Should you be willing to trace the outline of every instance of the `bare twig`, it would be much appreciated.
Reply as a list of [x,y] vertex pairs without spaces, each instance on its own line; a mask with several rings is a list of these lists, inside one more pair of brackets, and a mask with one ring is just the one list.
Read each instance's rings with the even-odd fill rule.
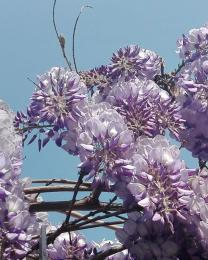
[[67,57],[65,51],[65,40],[63,36],[59,34],[57,28],[55,18],[55,14],[56,0],[54,0],[53,9],[53,24],[55,32],[61,48],[64,59],[65,59],[68,66],[71,71],[72,71],[71,63],[70,62]]
[[[76,181],[65,179],[34,179],[33,178],[32,183],[46,183],[50,182],[57,183],[72,184],[76,184],[78,182]],[[88,186],[88,187],[92,185],[90,182],[83,182],[82,185],[84,186]]]
[[113,227],[118,224],[124,224],[124,221],[115,221],[107,222],[101,221],[100,224],[97,220],[96,223],[97,224],[94,224],[83,226],[76,228],[76,230],[80,230],[93,228],[102,227],[110,228],[111,227],[111,229],[116,230],[121,229],[121,227],[117,228],[112,228]]
[[116,195],[112,200],[108,201],[110,202],[106,204],[105,208],[101,210],[100,208],[97,208],[97,210],[89,212],[87,215],[83,215],[82,217],[77,220],[73,221],[72,224],[74,225],[80,222],[81,221],[82,221],[86,219],[90,219],[88,218],[92,217],[101,212],[105,212],[111,208],[110,206],[112,205],[115,200]]
[[208,169],[208,166],[206,165],[207,161],[205,161],[200,158],[199,157],[198,162],[199,166],[201,170],[204,168]]
[[171,74],[175,76],[177,74],[178,74],[185,65],[185,63],[183,60],[182,63],[178,65],[178,68]]
[[141,211],[142,209],[143,208],[139,207],[134,208],[126,209],[122,207],[120,209],[115,212],[114,212],[100,216],[97,216],[97,217],[86,220],[76,225],[78,227],[92,223],[96,221],[112,217],[117,217],[115,216],[121,215],[126,213],[140,210]]
[[[73,218],[77,218],[79,219],[84,217],[84,215],[79,213],[80,212],[74,211],[72,211],[71,214],[71,216],[75,217]],[[116,231],[117,230],[121,229],[121,227],[117,225],[115,225],[115,223],[112,225],[105,225],[106,228],[111,229]],[[105,224],[105,222],[100,220],[95,222],[97,224]]]
[[33,80],[28,77],[27,76],[27,80],[28,80],[34,84],[38,89],[41,89],[39,85],[34,82]]
[[73,30],[73,44],[72,48],[73,54],[73,61],[76,72],[78,73],[77,65],[76,65],[75,50],[75,38],[77,26],[79,19],[81,15],[85,8],[92,8],[94,7],[87,5],[83,5],[85,6],[82,6],[78,15],[75,22]]
[[70,215],[73,208],[74,204],[76,201],[76,197],[78,193],[79,189],[79,188],[81,185],[83,181],[83,179],[86,174],[85,172],[80,171],[79,177],[77,182],[74,188],[74,192],[71,203],[70,207],[65,220],[65,223],[68,223],[70,219]]
[[[85,226],[90,227],[92,227],[92,225],[86,225],[94,222],[96,221],[116,216],[130,212],[141,210],[142,210],[142,208],[137,206],[134,207],[130,209],[126,209],[122,208],[122,207],[115,212],[108,214],[103,215],[105,216],[99,216],[88,220],[78,224],[79,225],[74,225],[72,221],[72,223],[68,223],[64,222],[60,228],[59,228],[54,232],[50,234],[48,234],[47,243],[48,244],[49,244],[53,243],[56,238],[61,234],[65,232],[69,232],[74,231],[85,228]],[[39,243],[36,243],[28,253],[28,255],[35,250],[37,250],[39,247]],[[113,224],[112,222],[107,222],[107,225],[111,225]],[[74,208],[76,204],[77,203],[74,203]],[[101,259],[103,258],[98,258]],[[118,223],[117,221],[116,223]]]

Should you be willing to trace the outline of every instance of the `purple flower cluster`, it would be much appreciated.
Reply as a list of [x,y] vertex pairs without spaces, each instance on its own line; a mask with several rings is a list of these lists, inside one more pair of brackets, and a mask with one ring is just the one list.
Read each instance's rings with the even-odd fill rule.
[[155,75],[159,74],[160,72],[160,65],[161,61],[158,55],[157,55],[153,52],[152,51],[143,49],[136,45],[131,45],[124,48],[120,48],[117,52],[113,54],[112,59],[111,58],[112,63],[110,66],[110,70],[111,78],[113,79],[122,78],[128,81],[129,80],[135,77],[153,79]]
[[88,161],[91,166],[91,170],[89,173],[88,178],[94,177],[95,180],[99,179],[109,187],[109,181],[115,181],[120,175],[123,178],[131,176],[133,167],[130,160],[131,152],[133,145],[133,136],[132,132],[128,129],[121,116],[114,110],[110,108],[107,108],[107,105],[101,104],[99,109],[96,114],[96,109],[83,125],[83,130],[79,136],[77,143],[78,143],[79,151],[81,162],[85,163]]
[[130,183],[126,186],[135,199],[139,206],[143,207],[147,210],[152,212],[153,216],[152,219],[162,221],[169,225],[170,228],[174,233],[172,223],[175,215],[180,218],[185,219],[184,209],[190,196],[193,192],[190,188],[188,179],[192,175],[192,171],[186,168],[183,161],[179,160],[179,151],[177,147],[169,144],[165,137],[158,135],[157,137],[151,138],[142,137],[137,140],[136,147],[137,150],[133,157],[133,165],[135,166],[136,172]]
[[3,258],[10,260],[19,259],[25,255],[28,252],[35,240],[32,240],[32,236],[39,234],[41,222],[41,215],[31,215],[29,212],[29,200],[26,199],[23,190],[24,188],[31,184],[28,178],[22,180],[18,179],[21,171],[22,158],[21,150],[21,137],[15,133],[13,123],[14,115],[3,101],[0,101],[0,174],[0,244],[1,242],[0,250]]
[[208,123],[207,119],[208,113],[208,52],[207,54],[208,46],[208,30],[207,25],[198,29],[192,29],[186,37],[184,34],[183,39],[179,40],[179,44],[178,46],[180,57],[184,59],[185,62],[181,69],[175,78],[175,83],[183,90],[181,95],[178,98],[182,108],[181,111],[182,118],[186,121],[185,125],[185,129],[181,131],[179,137],[181,142],[184,147],[191,151],[193,156],[204,160],[208,160],[208,140],[207,129]]
[[206,259],[208,253],[206,248],[207,242],[207,203],[206,201],[208,189],[207,173],[205,178],[205,174],[201,177],[196,175],[198,171],[187,169],[183,161],[179,160],[179,151],[177,147],[169,143],[164,136],[157,135],[153,138],[139,137],[135,146],[136,151],[133,157],[133,166],[135,166],[135,172],[129,182],[118,182],[115,186],[115,191],[124,201],[124,206],[129,207],[136,204],[143,207],[143,212],[128,213],[128,220],[126,221],[122,230],[117,231],[117,236],[120,242],[125,245],[130,252],[132,256],[138,259]]
[[[76,232],[70,232],[70,237],[68,233],[63,233],[57,238],[55,240],[53,245],[49,245],[47,249],[48,259],[51,260],[61,260],[65,259],[78,260],[78,259],[83,260],[90,259],[90,257],[97,256],[102,253],[114,247],[114,248],[123,245],[117,241],[104,240],[100,243],[93,242],[87,242],[85,237]],[[105,260],[136,260],[136,258],[132,257],[127,249],[125,249],[120,252],[113,254],[109,257],[105,257]]]
[[136,79],[126,82],[120,82],[113,87],[108,96],[107,101],[112,104],[117,111],[124,117],[127,125],[134,133],[135,138],[142,135],[153,137],[159,134],[163,134],[167,128],[174,136],[178,137],[178,132],[185,127],[183,125],[184,121],[181,117],[180,112],[180,107],[177,102],[172,101],[167,92],[159,88],[160,87],[151,80],[145,81],[135,78]]
[[32,114],[36,117],[39,118],[39,122],[46,122],[50,124],[55,125],[60,128],[67,127],[71,121],[76,121],[77,117],[81,117],[81,113],[78,106],[83,106],[83,101],[86,97],[86,88],[84,84],[80,80],[78,75],[73,72],[68,71],[62,68],[54,67],[48,72],[39,77],[39,83],[36,91],[31,98],[32,102],[30,106]]
[[90,87],[97,86],[102,92],[105,87],[113,83],[117,82],[121,80],[128,81],[136,77],[143,79],[153,79],[158,74],[160,74],[160,70],[161,58],[157,54],[150,50],[143,49],[137,45],[131,45],[120,49],[115,53],[113,53],[110,64],[106,66],[102,66],[98,68],[88,71],[82,72],[81,75],[82,78],[85,82],[89,89]]
[[191,197],[190,198],[188,205],[190,209],[191,215],[194,220],[194,224],[195,224],[197,228],[198,238],[201,241],[204,248],[206,250],[208,243],[208,207],[207,203],[208,187],[208,173],[207,169],[204,168],[204,169],[200,171],[198,176],[195,177],[192,181],[192,185],[193,193]]
[[97,86],[102,89],[109,84],[111,80],[110,77],[109,73],[110,69],[108,66],[101,66],[101,67],[93,69],[89,71],[85,71],[80,73],[80,76],[83,82],[85,82],[85,83],[89,90],[90,89],[94,86]]
[[[48,72],[42,75],[38,79],[38,84],[36,84],[36,91],[32,94],[31,103],[27,110],[27,115],[21,112],[17,113],[15,120],[15,126],[18,128],[23,126],[23,133],[25,128],[29,130],[32,128],[38,128],[40,133],[44,133],[46,136],[42,143],[39,138],[39,145],[44,147],[51,137],[53,138],[58,146],[61,146],[62,142],[62,133],[64,129],[73,129],[78,126],[76,124],[79,117],[82,116],[82,109],[85,104],[85,100],[87,96],[87,88],[76,73],[63,68],[55,67]],[[30,143],[37,137],[37,134],[31,138]],[[51,130],[45,131],[46,126]]]
[[191,62],[203,56],[208,54],[208,26],[206,25],[198,29],[193,29],[189,31],[188,35],[183,35],[183,37],[182,38],[178,40],[178,52],[181,58],[186,61]]
[[49,245],[47,250],[48,254],[48,259],[51,260],[76,259],[83,260],[87,259],[88,255],[89,257],[91,252],[92,251],[90,247],[87,243],[84,237],[79,234],[74,232],[70,232],[70,236],[69,238],[69,233],[63,233],[54,241],[53,245]]
[[[99,244],[92,242],[92,246],[95,248],[97,253],[105,252],[105,251],[110,249],[114,247],[117,247],[123,245],[118,241],[104,240]],[[104,259],[109,260],[136,260],[136,258],[132,257],[127,249],[125,249],[117,253],[114,254]]]
[[201,159],[202,160],[207,160],[208,158],[208,136],[207,132],[208,120],[208,109],[206,109],[202,111],[202,104],[198,98],[196,97],[199,93],[192,96],[187,96],[183,102],[183,108],[181,111],[182,116],[186,121],[185,125],[185,129],[180,132],[179,137],[180,140],[183,146],[192,152],[193,157],[196,157]]
[[156,259],[160,260],[165,259],[169,260],[188,259],[207,259],[207,250],[203,249],[200,242],[196,236],[196,229],[192,226],[194,225],[187,222],[180,223],[176,218],[174,222],[175,231],[173,234],[170,230],[161,220],[157,220],[153,221],[151,215],[145,214],[143,215],[139,213],[128,213],[128,219],[124,225],[123,229],[116,232],[117,236],[122,244],[124,244],[129,250],[131,256],[138,260],[147,259]]

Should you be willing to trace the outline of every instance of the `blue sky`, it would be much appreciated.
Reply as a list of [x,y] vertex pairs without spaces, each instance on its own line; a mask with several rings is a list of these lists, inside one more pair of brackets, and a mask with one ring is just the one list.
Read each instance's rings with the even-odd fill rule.
[[[73,25],[82,4],[91,4],[94,9],[87,9],[83,14],[79,22],[76,39],[76,54],[78,69],[84,70],[99,66],[108,62],[113,52],[119,48],[131,44],[137,44],[144,48],[153,50],[165,59],[167,71],[174,69],[179,61],[176,52],[176,40],[190,29],[199,27],[208,22],[208,0],[195,1],[181,0],[170,1],[160,0],[156,1],[152,0],[111,0],[87,1],[57,0],[56,20],[59,32],[64,34],[66,38],[67,55],[71,56],[72,37]],[[0,98],[9,103],[13,110],[24,110],[34,89],[33,85],[28,81],[27,77],[35,80],[37,75],[45,72],[54,66],[65,66],[57,41],[52,24],[52,0],[37,0],[33,1],[23,0],[0,1],[0,31],[1,35],[0,48],[0,73],[1,77],[0,88]],[[78,160],[68,155],[51,143],[39,154],[36,143],[24,149],[26,158],[24,162],[23,175],[35,178],[76,178]],[[105,230],[87,233],[90,239],[113,238],[113,234]],[[195,166],[195,162],[188,153],[183,152],[182,156],[191,167]],[[57,215],[51,218],[56,224],[61,221]],[[70,194],[66,193],[60,197],[66,199],[70,198]],[[54,199],[55,195],[51,195],[46,199]]]

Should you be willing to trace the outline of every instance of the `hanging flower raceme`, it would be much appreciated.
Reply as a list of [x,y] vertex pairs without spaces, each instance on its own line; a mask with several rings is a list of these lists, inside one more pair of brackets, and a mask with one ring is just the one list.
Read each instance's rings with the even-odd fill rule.
[[178,41],[178,50],[179,56],[183,59],[184,63],[180,70],[177,74],[175,79],[177,86],[182,87],[185,91],[189,93],[193,93],[201,91],[202,89],[207,93],[208,86],[207,81],[208,83],[207,75],[208,77],[208,27],[206,26],[197,29],[193,29],[189,31],[188,35],[184,35],[183,38]]
[[0,124],[0,232],[1,252],[4,259],[13,260],[22,258],[29,251],[31,247],[36,241],[31,239],[33,235],[38,235],[40,231],[40,226],[42,222],[38,215],[33,215],[29,213],[29,202],[25,197],[23,189],[31,184],[28,178],[21,180],[19,178],[22,162],[22,154],[21,137],[15,132],[12,122],[13,124],[14,115],[2,100],[0,103],[0,120],[2,124]]
[[152,221],[152,213],[148,212],[144,214],[134,212],[128,214],[128,219],[125,223],[123,229],[115,232],[120,242],[129,250],[130,254],[138,260],[148,259],[156,259],[161,260],[165,259],[169,260],[188,259],[206,259],[207,255],[206,251],[201,247],[201,243],[197,239],[195,235],[196,233],[195,227],[188,222],[181,222],[176,219],[175,218],[174,223],[175,233],[170,232],[169,226],[160,219]]
[[[21,136],[16,134],[16,133],[15,129],[13,125],[14,115],[7,105],[4,101],[0,100],[0,152],[4,152],[5,156],[9,157],[14,156],[20,158],[21,156],[20,152],[21,150]],[[19,147],[19,149],[16,148]]]
[[175,84],[183,90],[178,98],[182,108],[180,112],[182,117],[185,121],[185,129],[180,131],[179,138],[183,146],[192,152],[193,156],[204,160],[208,160],[208,140],[207,129],[208,123],[207,119],[208,111],[208,40],[208,28],[206,26],[201,28],[192,30],[190,31],[188,36],[184,36],[187,41],[180,41],[179,50],[180,56],[185,59],[185,63],[175,78]]
[[208,191],[208,170],[204,167],[199,173],[199,175],[194,178],[193,177],[192,184],[193,194],[190,198],[188,205],[190,209],[191,214],[193,218],[193,222],[195,226],[196,224],[198,235],[198,237],[196,233],[197,240],[198,238],[201,242],[205,250],[206,250],[208,243],[208,205],[207,201]]
[[159,220],[165,222],[172,232],[174,232],[173,222],[175,216],[176,216],[182,219],[186,219],[186,208],[189,197],[193,192],[191,189],[189,182],[189,178],[195,171],[187,169],[184,164],[178,157],[179,155],[179,151],[177,147],[169,144],[165,137],[159,135],[153,138],[140,137],[137,142],[135,155],[133,157],[134,165],[136,169],[136,173],[127,187],[136,202],[146,210],[154,212],[152,217],[153,221]]
[[81,114],[79,106],[83,105],[83,101],[86,97],[86,87],[80,80],[78,75],[74,72],[69,71],[62,68],[54,67],[48,72],[39,77],[39,83],[36,91],[31,98],[32,102],[30,106],[33,113],[39,117],[40,122],[47,122],[60,128],[67,127],[70,121],[76,121]]
[[29,143],[33,142],[40,134],[44,133],[44,139],[42,142],[39,138],[39,148],[44,147],[51,138],[55,140],[57,145],[61,147],[62,137],[61,132],[67,129],[75,131],[78,119],[82,116],[82,108],[84,107],[87,97],[87,89],[84,83],[80,79],[78,74],[65,69],[64,68],[54,67],[48,72],[42,75],[38,78],[39,82],[36,86],[36,90],[33,94],[31,99],[32,101],[27,110],[27,116],[21,112],[18,112],[15,119],[15,125],[18,129],[22,127],[24,134],[24,128],[27,135],[32,130],[38,128],[38,133],[33,135]]
[[91,246],[87,243],[85,238],[81,235],[77,233],[73,232],[70,232],[70,236],[69,238],[69,233],[63,233],[58,237],[54,241],[53,245],[49,245],[47,250],[48,254],[48,259],[51,260],[58,260],[67,259],[71,260],[76,259],[83,260],[88,259],[92,251]]
[[132,133],[127,127],[124,122],[122,118],[115,110],[111,109],[107,109],[105,104],[100,104],[100,106],[97,110],[82,126],[83,131],[80,135],[78,139],[79,154],[82,162],[83,163],[87,161],[91,164],[91,169],[90,173],[88,177],[93,177],[96,179],[101,179],[108,185],[110,180],[115,181],[118,175],[122,175],[123,178],[128,177],[132,175],[132,171],[134,167],[131,164],[131,151],[133,144],[133,138]]
[[112,87],[112,85],[120,81],[128,81],[133,79],[137,77],[141,79],[149,79],[153,80],[156,75],[160,74],[160,70],[161,58],[157,54],[152,51],[143,49],[136,45],[131,45],[124,48],[120,48],[116,53],[114,53],[111,59],[111,64],[104,66],[88,71],[84,71],[80,74],[82,79],[89,88],[93,88],[95,86],[98,88],[104,99],[107,95],[109,91]]
[[166,129],[169,129],[171,133],[177,137],[180,130],[184,128],[183,123],[185,122],[181,117],[180,110],[180,106],[168,96],[167,92],[159,88],[157,84],[150,80],[146,81],[136,78],[127,82],[123,82],[121,81],[113,86],[106,99],[124,118],[128,128],[134,132],[135,138],[142,135],[153,137],[159,134],[164,134]]
[[139,260],[146,259],[166,259],[170,260],[173,259],[177,259],[178,246],[173,239],[173,234],[170,233],[167,227],[164,223],[158,220],[153,222],[152,220],[146,217],[142,217],[141,215],[136,213],[131,213],[133,214],[129,214],[128,219],[125,223],[123,229],[116,232],[116,234],[120,242],[126,246],[134,257]]
[[183,35],[183,37],[182,38],[178,40],[178,52],[180,56],[183,60],[188,62],[192,62],[200,57],[208,54],[208,26],[206,25],[198,29],[193,29],[189,31],[188,35]]
[[133,78],[136,77],[149,79],[153,79],[155,75],[159,74],[160,72],[160,65],[161,61],[159,56],[152,51],[143,49],[136,45],[131,45],[124,48],[120,48],[117,52],[113,54],[112,59],[111,58],[112,63],[110,66],[110,73],[111,77],[114,81],[120,78],[123,78],[128,81],[128,80]]
[[181,111],[182,117],[186,120],[185,125],[185,129],[180,132],[179,137],[180,140],[183,146],[184,147],[192,152],[193,157],[199,158],[203,160],[208,160],[208,130],[207,132],[208,126],[208,108],[206,108],[206,110],[204,105],[197,96],[198,96],[197,92],[194,96],[188,96],[182,100],[182,105],[183,107]]

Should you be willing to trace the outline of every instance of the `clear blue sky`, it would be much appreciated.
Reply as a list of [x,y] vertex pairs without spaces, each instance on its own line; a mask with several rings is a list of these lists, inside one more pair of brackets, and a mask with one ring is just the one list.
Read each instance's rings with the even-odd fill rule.
[[[175,68],[178,62],[178,58],[175,52],[177,38],[192,28],[196,28],[208,22],[208,1],[180,0],[171,1],[163,0],[99,0],[95,1],[65,0],[57,0],[56,20],[60,33],[64,34],[66,38],[67,55],[71,56],[72,35],[73,25],[82,4],[91,4],[94,8],[85,11],[80,19],[76,39],[76,53],[78,69],[85,70],[107,63],[115,50],[128,44],[137,44],[145,48],[153,50],[165,59],[167,71]],[[37,0],[33,1],[23,0],[0,0],[0,32],[1,36],[0,47],[0,98],[9,103],[13,110],[24,110],[35,87],[25,78],[29,77],[34,80],[38,74],[42,74],[53,66],[65,66],[52,25],[52,0]],[[58,177],[63,178],[75,178],[77,171],[76,167],[78,160],[71,157],[51,143],[45,150],[39,153],[36,144],[26,147],[25,152],[26,158],[24,162],[23,175],[38,178]],[[90,239],[113,238],[113,233],[97,230],[94,234],[91,230],[88,234]],[[188,153],[183,153],[183,157],[190,166],[194,166],[194,162]],[[61,198],[68,199],[70,194],[66,193]],[[52,218],[55,223],[59,222],[58,216]],[[51,195],[46,199],[54,199],[55,195]]]

